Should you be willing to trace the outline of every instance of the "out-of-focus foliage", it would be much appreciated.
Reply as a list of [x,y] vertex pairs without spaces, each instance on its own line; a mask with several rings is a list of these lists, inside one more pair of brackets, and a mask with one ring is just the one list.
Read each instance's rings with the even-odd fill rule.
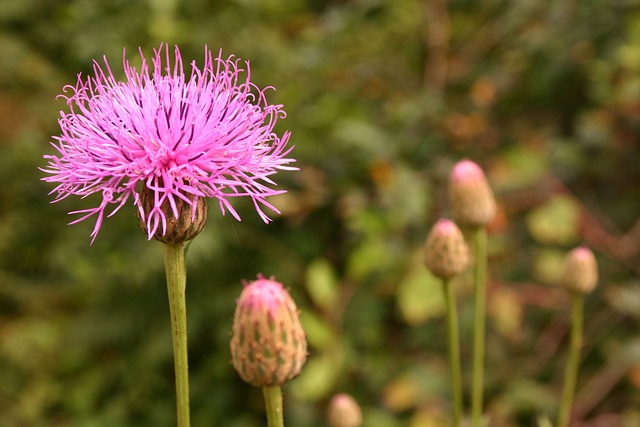
[[[445,179],[453,162],[467,156],[484,166],[497,194],[500,211],[490,230],[491,265],[490,269],[486,407],[492,426],[536,425],[554,417],[561,385],[568,317],[566,296],[553,285],[565,250],[582,243],[594,248],[600,262],[601,286],[587,301],[586,338],[574,416],[585,425],[637,426],[640,422],[640,16],[638,0],[591,1],[295,0],[146,0],[3,0],[0,9],[0,350],[0,426],[164,427],[174,425],[173,369],[166,294],[160,247],[138,230],[133,206],[106,220],[94,245],[89,247],[90,222],[67,227],[68,213],[95,201],[66,200],[52,206],[39,171],[65,102],[54,98],[81,73],[91,71],[92,59],[106,55],[117,74],[124,47],[132,59],[140,46],[147,54],[162,41],[180,44],[184,58],[202,59],[203,44],[252,61],[252,77],[259,85],[275,85],[270,101],[284,103],[289,117],[278,126],[291,130],[300,171],[278,175],[278,183],[290,192],[273,201],[284,212],[272,224],[263,225],[247,201],[235,201],[244,221],[221,216],[213,205],[208,226],[189,248],[188,305],[193,426],[263,426],[262,393],[241,382],[230,365],[228,343],[233,310],[243,280],[264,272],[287,284],[301,309],[312,350],[304,373],[285,388],[287,422],[292,426],[324,426],[324,408],[332,392],[347,391],[362,404],[366,427],[448,426],[450,404],[440,289],[421,266],[421,245],[435,219],[449,214]],[[468,276],[456,282],[460,306],[464,375],[468,378],[472,311]]]

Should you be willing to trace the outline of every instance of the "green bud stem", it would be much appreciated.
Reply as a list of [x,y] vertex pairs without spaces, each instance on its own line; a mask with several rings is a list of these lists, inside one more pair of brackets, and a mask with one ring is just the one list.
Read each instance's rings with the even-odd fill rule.
[[567,427],[569,424],[578,373],[579,367],[581,349],[583,341],[583,320],[584,300],[583,295],[576,292],[571,294],[571,326],[568,358],[565,373],[564,384],[556,427]]
[[452,384],[453,414],[453,427],[461,427],[462,411],[462,397],[461,374],[461,368],[459,342],[458,325],[457,312],[455,296],[450,284],[450,280],[442,280],[442,287],[446,304],[448,337],[449,355],[449,360]]
[[168,293],[172,334],[176,388],[177,422],[178,427],[190,427],[189,397],[188,359],[187,344],[187,326],[185,293],[186,287],[186,276],[185,253],[183,244],[163,243],[163,250]]
[[478,227],[474,232],[475,272],[474,277],[475,281],[474,302],[474,310],[473,355],[472,390],[472,427],[480,427],[483,413],[484,374],[485,332],[486,290],[487,252],[487,233],[485,227]]
[[262,387],[266,410],[267,415],[268,427],[284,427],[283,404],[281,386],[265,386]]

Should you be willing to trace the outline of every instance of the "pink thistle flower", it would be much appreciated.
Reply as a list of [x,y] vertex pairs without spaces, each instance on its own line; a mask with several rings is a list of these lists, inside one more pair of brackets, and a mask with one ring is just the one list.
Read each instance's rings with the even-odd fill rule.
[[[263,212],[263,207],[279,213],[265,198],[286,192],[272,188],[277,185],[270,177],[278,171],[298,169],[287,165],[295,160],[287,157],[293,147],[287,145],[290,134],[287,130],[280,138],[272,131],[278,119],[287,116],[281,105],[270,105],[264,93],[273,87],[261,89],[250,81],[250,67],[231,57],[225,60],[219,55],[215,58],[207,47],[202,69],[192,62],[190,75],[186,76],[178,46],[171,59],[169,46],[162,46],[154,52],[151,67],[140,50],[142,61],[139,71],[123,57],[125,78],[123,82],[116,79],[105,57],[103,66],[94,60],[94,74],[85,79],[79,74],[76,86],[66,85],[61,95],[67,102],[70,112],[62,112],[58,121],[62,132],[51,143],[57,151],[57,155],[45,155],[49,166],[40,169],[48,175],[42,180],[58,184],[51,192],[57,202],[73,195],[83,198],[95,193],[101,194],[102,199],[98,206],[68,213],[83,215],[69,224],[74,224],[96,215],[96,222],[91,237],[95,240],[105,216],[113,216],[130,198],[138,208],[140,217],[150,240],[159,229],[166,233],[168,215],[178,218],[180,204],[189,203],[195,216],[198,198],[216,198],[223,215],[227,210],[239,221],[239,216],[228,199],[245,195],[251,198],[260,217],[267,223],[271,219]],[[145,210],[140,200],[142,190],[149,192],[154,204]]]

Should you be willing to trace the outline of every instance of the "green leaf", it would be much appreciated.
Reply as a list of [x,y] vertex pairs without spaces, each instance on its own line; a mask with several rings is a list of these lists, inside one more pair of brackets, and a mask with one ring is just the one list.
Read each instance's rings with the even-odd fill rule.
[[533,268],[535,279],[540,282],[551,285],[557,285],[559,282],[564,259],[566,252],[561,250],[546,248],[536,249],[534,253]]
[[541,416],[537,418],[538,427],[553,427],[553,425],[551,421],[548,417],[544,416]]
[[552,244],[567,245],[575,242],[578,237],[578,227],[580,212],[579,204],[570,196],[561,194],[554,196],[545,204],[531,212],[527,217],[526,221],[530,233],[538,242],[546,244]]
[[434,317],[439,316],[444,312],[444,302],[441,289],[441,284],[440,280],[434,276],[423,266],[417,262],[415,264],[403,279],[398,286],[396,302],[404,320],[411,325],[419,325]]
[[307,361],[300,376],[291,383],[291,390],[293,394],[302,400],[316,400],[327,396],[331,391],[339,378],[342,374],[342,358],[341,354],[328,352],[319,355]]
[[335,305],[338,299],[338,292],[339,290],[337,277],[330,263],[325,259],[317,259],[310,264],[307,268],[306,275],[306,287],[312,300],[317,306],[326,311],[331,310]]
[[548,151],[542,146],[515,146],[504,152],[500,157],[496,159],[495,165],[492,169],[491,178],[492,183],[496,189],[505,190],[511,190],[531,186],[538,182],[543,175],[548,172]]
[[305,310],[300,313],[301,322],[303,325],[307,338],[307,340],[310,346],[320,349],[324,349],[334,343],[336,339],[335,335],[328,323],[316,313],[311,312],[307,310]]

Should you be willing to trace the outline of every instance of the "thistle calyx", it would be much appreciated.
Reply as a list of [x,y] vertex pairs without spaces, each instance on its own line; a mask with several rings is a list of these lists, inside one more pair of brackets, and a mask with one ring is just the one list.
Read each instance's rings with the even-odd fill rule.
[[[198,197],[189,202],[179,197],[173,197],[173,205],[167,198],[160,203],[155,198],[157,194],[146,188],[140,192],[138,217],[141,228],[146,231],[155,231],[147,236],[164,243],[179,244],[195,238],[203,229],[208,217],[208,208],[206,198]],[[154,221],[161,221],[161,224],[150,224]],[[157,211],[163,211],[160,216]]]

